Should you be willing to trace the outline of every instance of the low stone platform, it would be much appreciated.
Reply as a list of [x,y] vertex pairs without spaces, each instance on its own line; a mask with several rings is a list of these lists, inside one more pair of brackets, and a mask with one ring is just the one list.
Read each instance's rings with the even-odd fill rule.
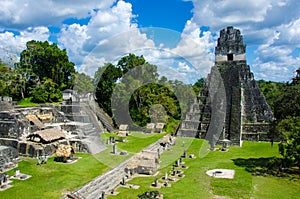
[[225,178],[232,179],[234,178],[235,170],[225,169],[212,169],[214,170],[210,170],[206,172],[207,175],[217,178]]

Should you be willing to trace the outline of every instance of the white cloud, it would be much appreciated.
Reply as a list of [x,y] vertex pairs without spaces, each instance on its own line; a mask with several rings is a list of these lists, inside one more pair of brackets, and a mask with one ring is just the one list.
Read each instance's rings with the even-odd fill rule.
[[84,57],[84,59],[81,65],[78,69],[79,72],[85,73],[93,77],[95,73],[98,68],[98,67],[105,66],[103,65],[107,62],[104,57],[98,58],[98,56],[97,55],[89,54],[88,56]]
[[67,1],[45,0],[41,1],[31,0],[27,0],[26,2],[22,0],[2,0],[0,3],[0,27],[4,27],[10,29],[16,29],[21,30],[27,27],[32,26],[44,26],[60,24],[67,18],[77,18],[77,19],[89,17],[93,10],[98,9],[107,9],[111,7],[116,0],[109,0],[85,1],[77,0]]
[[181,37],[181,41],[178,44],[176,48],[172,49],[173,52],[188,60],[197,70],[200,76],[204,77],[208,74],[211,67],[214,64],[213,57],[214,59],[213,50],[216,44],[215,41],[210,31],[202,32],[203,36],[200,36],[201,32],[200,27],[191,21],[187,21],[185,28]]
[[63,46],[61,47],[68,49],[68,54],[72,61],[76,63],[80,63],[86,54],[83,50],[83,46],[85,41],[90,38],[87,33],[87,27],[86,25],[72,24],[70,25],[64,25],[61,31],[60,36],[58,39],[59,43]]
[[[257,47],[255,54],[256,58],[251,62],[256,79],[263,78],[270,78],[274,75],[273,79],[279,81],[290,78],[293,70],[299,67],[299,55],[292,54],[295,50],[300,48],[300,2],[296,0],[259,0],[255,1],[249,0],[242,1],[238,0],[191,0],[194,5],[192,18],[186,22],[183,32],[179,34],[181,39],[176,46],[167,48],[168,44],[162,42],[156,46],[149,33],[138,29],[132,10],[132,4],[121,0],[93,1],[83,1],[77,0],[67,1],[45,0],[41,1],[31,0],[24,1],[20,0],[1,0],[0,5],[0,45],[2,57],[7,57],[8,52],[18,52],[25,47],[26,42],[30,40],[47,40],[51,34],[48,28],[54,25],[61,30],[56,35],[60,47],[67,49],[70,60],[76,63],[79,71],[93,75],[94,71],[103,63],[115,61],[128,53],[133,52],[143,54],[147,61],[160,66],[162,75],[172,73],[173,77],[178,76],[185,66],[193,67],[199,76],[206,76],[214,62],[214,49],[220,29],[230,25],[240,29],[244,37],[244,41],[248,46]],[[84,25],[76,23],[68,25],[61,23],[68,18],[74,18],[78,19],[89,18]],[[181,59],[189,63],[188,65],[179,65]],[[207,26],[209,30],[203,31],[202,26]],[[171,32],[168,38],[173,38]],[[188,75],[182,73],[188,80]],[[178,39],[178,34],[173,37]]]
[[22,31],[21,31],[19,35],[15,35],[11,32],[5,31],[7,32],[0,33],[0,58],[6,62],[8,62],[10,57],[13,56],[17,56],[22,50],[26,48],[26,45],[27,41],[34,40],[44,41],[48,40],[50,33],[48,28],[43,26],[41,27],[27,28],[26,30]]
[[[74,24],[67,26],[66,24],[60,35],[59,40],[63,46],[67,48],[71,59],[76,60],[80,63],[85,60],[79,70],[93,76],[98,67],[103,66],[101,64],[114,61],[121,57],[138,49],[145,48],[154,47],[154,42],[148,39],[146,35],[141,33],[137,27],[138,26],[130,21],[135,17],[132,13],[132,5],[123,1],[118,1],[116,5],[108,9],[99,10],[93,13],[91,19],[87,25],[82,25]],[[94,59],[94,63],[90,61]]]
[[[284,81],[288,80],[295,69],[299,67],[299,56],[292,56],[291,54],[295,49],[300,47],[300,12],[300,2],[297,0],[282,0],[278,1],[268,0],[256,0],[258,1],[246,0],[242,1],[236,0],[218,0],[214,1],[206,0],[190,0],[194,3],[193,16],[191,21],[196,27],[207,26],[212,34],[218,35],[219,31],[227,26],[233,26],[241,30],[244,37],[245,44],[252,47],[257,47],[255,54],[257,57],[252,62],[256,79],[263,78],[279,81]],[[186,27],[190,26],[187,22]],[[188,32],[192,33],[192,29]],[[281,75],[279,71],[282,71]]]

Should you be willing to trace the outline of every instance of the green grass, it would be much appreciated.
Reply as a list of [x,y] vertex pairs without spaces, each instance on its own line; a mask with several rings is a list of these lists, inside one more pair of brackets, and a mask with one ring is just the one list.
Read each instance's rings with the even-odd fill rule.
[[[36,165],[37,161],[36,159],[28,158],[22,158],[22,161],[18,163],[18,168],[12,170],[6,173],[13,175],[15,170],[19,169],[21,173],[32,175],[32,178],[25,180],[26,181],[13,180],[13,187],[7,190],[0,192],[0,198],[14,199],[17,198],[32,198],[30,199],[41,198],[46,199],[61,198],[65,193],[76,190],[76,188],[84,185],[99,175],[122,162],[130,157],[135,153],[162,137],[165,134],[144,134],[136,132],[129,136],[127,136],[128,142],[118,143],[118,151],[126,150],[129,152],[129,156],[111,155],[112,145],[107,145],[108,149],[99,153],[94,155],[79,153],[75,155],[81,157],[77,162],[70,164],[66,164],[55,162],[53,157],[49,158],[47,164],[41,165]],[[104,133],[102,138],[105,139],[112,135],[117,136],[114,134]]]
[[[128,136],[122,138],[128,140],[128,142],[118,142],[117,145],[117,150],[118,152],[125,151],[129,154],[127,156],[113,155],[112,154],[113,149],[113,145],[106,145],[107,149],[104,151],[98,154],[94,155],[94,156],[97,160],[111,168],[115,167],[116,166],[125,160],[129,158],[147,146],[156,141],[165,135],[166,134],[144,134],[140,132],[133,132]],[[116,140],[120,139],[116,134],[106,133],[102,133],[102,139],[103,143],[106,143],[106,139],[109,139],[110,136],[115,136]]]
[[[139,132],[130,132],[132,133],[128,136],[123,138],[128,140],[128,142],[119,142],[117,145],[117,149],[118,147],[119,151],[125,150],[130,153],[135,153],[139,152],[139,151],[157,140],[161,138],[165,135],[164,133],[160,134],[146,134]],[[115,134],[105,133],[103,134],[102,135],[102,139],[105,144],[106,141],[104,140],[109,139],[110,136],[114,136],[118,141],[119,137]]]
[[[32,97],[28,97],[30,98],[25,98],[20,100],[19,102],[18,100],[18,105],[21,106],[27,107],[36,106],[40,106],[41,104],[30,101],[32,100]],[[47,104],[58,105],[62,103],[60,102],[53,102],[49,103],[51,102],[47,102],[43,104]]]
[[[60,198],[69,191],[72,191],[81,186],[87,183],[94,178],[108,169],[108,167],[104,165],[95,159],[92,155],[84,154],[78,154],[81,158],[77,162],[70,164],[66,164],[55,162],[53,161],[53,157],[49,159],[47,164],[40,165],[36,165],[37,161],[31,158],[24,158],[19,164],[17,169],[19,169],[21,173],[32,175],[32,177],[24,181],[17,180],[13,180],[13,187],[7,190],[0,192],[0,198],[33,198],[31,199],[38,198],[36,199],[45,198]],[[15,169],[8,172],[8,174],[13,175]]]
[[[173,187],[157,189],[149,187],[156,177],[152,176],[135,178],[128,182],[130,184],[137,184],[141,187],[137,190],[120,187],[116,190],[121,193],[116,196],[108,196],[109,199],[119,198],[126,199],[137,198],[137,195],[147,191],[156,190],[164,194],[164,198],[170,199],[177,198],[183,199],[188,198],[213,198],[217,195],[235,199],[245,198],[246,199],[252,198],[257,199],[272,198],[276,199],[289,198],[300,198],[299,187],[300,189],[300,177],[295,175],[287,177],[261,176],[256,176],[252,174],[253,168],[263,166],[270,157],[278,156],[278,148],[276,142],[272,148],[268,142],[244,142],[242,147],[230,147],[229,152],[213,151],[208,151],[206,147],[208,146],[207,142],[199,139],[177,138],[176,143],[169,151],[165,151],[161,156],[161,160],[158,177],[160,179],[165,173],[170,171],[175,160],[180,157],[186,148],[188,155],[192,153],[196,155],[197,159],[182,159],[189,168],[184,170],[185,177],[176,182],[170,182]],[[108,145],[108,149],[96,155],[82,154],[76,154],[81,157],[78,162],[71,164],[65,164],[54,162],[51,157],[47,164],[38,166],[35,159],[25,158],[19,164],[18,169],[23,173],[31,175],[34,177],[24,181],[13,180],[13,187],[0,193],[0,198],[60,198],[67,192],[72,191],[88,182],[97,176],[123,161],[150,144],[163,136],[163,134],[144,134],[136,132],[127,137],[128,142],[118,143],[118,151],[126,150],[129,154],[128,156],[111,155],[112,145]],[[219,179],[208,176],[205,172],[210,169],[216,169],[214,168],[233,169],[236,171],[234,179]],[[105,140],[111,135],[118,136],[107,133],[102,135],[102,139]],[[12,175],[15,169],[8,173]]]
[[[169,188],[154,189],[150,187],[155,177],[143,177],[135,178],[127,183],[133,184],[137,184],[141,186],[138,190],[127,189],[121,187],[116,190],[121,193],[116,196],[109,196],[110,199],[117,198],[137,198],[137,195],[147,191],[156,190],[160,192],[168,199],[178,198],[182,199],[187,198],[214,198],[215,195],[228,197],[233,199],[266,198],[300,198],[299,187],[300,189],[300,181],[299,176],[293,177],[256,176],[249,172],[253,167],[262,165],[270,158],[278,155],[277,143],[272,148],[268,142],[244,142],[242,148],[238,147],[230,147],[229,152],[213,151],[205,155],[207,143],[203,140],[182,138],[178,138],[176,146],[173,147],[171,151],[165,151],[161,158],[162,161],[159,174],[156,177],[161,178],[165,173],[170,171],[175,160],[182,155],[183,150],[188,146],[188,154],[192,153],[196,155],[197,159],[184,159],[189,168],[184,171],[186,176],[175,183],[171,183],[173,187]],[[216,168],[231,169],[235,169],[235,175],[234,179],[217,179],[206,175],[205,171]],[[185,143],[185,148],[182,144],[183,140]]]
[[31,102],[32,97],[28,98],[21,99],[19,102],[18,100],[18,103],[19,106],[24,106],[28,107],[33,106],[39,106],[39,104],[37,103]]

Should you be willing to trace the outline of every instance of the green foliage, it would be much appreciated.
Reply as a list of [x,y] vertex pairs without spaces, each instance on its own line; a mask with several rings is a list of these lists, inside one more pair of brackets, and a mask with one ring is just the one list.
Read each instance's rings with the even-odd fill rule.
[[10,78],[9,77],[11,70],[11,68],[7,65],[1,62],[3,61],[0,59],[0,96],[9,96],[9,90],[10,92],[9,85],[10,82],[9,81]]
[[68,57],[65,49],[62,50],[58,48],[57,43],[50,44],[46,41],[44,42],[32,40],[26,43],[26,49],[21,52],[20,57],[20,62],[11,67],[5,64],[0,61],[0,95],[6,96],[10,96],[15,100],[19,100],[32,97],[33,102],[52,102],[61,100],[62,96],[61,91],[67,88],[71,88],[73,85],[75,71],[74,64],[68,60]]
[[103,108],[105,112],[112,116],[111,105],[111,96],[113,92],[116,85],[116,81],[122,76],[122,71],[111,63],[108,63],[103,66],[105,69],[98,81],[95,93],[97,101],[101,108]]
[[180,121],[182,120],[175,119],[171,117],[169,118],[168,118],[167,122],[164,128],[166,132],[166,133],[170,133],[171,135],[175,135],[176,132],[180,124]]
[[273,111],[276,119],[273,123],[271,128],[270,135],[271,139],[277,138],[282,140],[279,146],[279,151],[283,158],[283,163],[285,167],[300,166],[300,80],[300,68],[296,72],[296,76],[293,78],[291,83],[284,83],[266,82],[262,80],[258,82],[260,87]]
[[[143,56],[137,56],[133,54],[128,54],[130,55],[121,58],[116,66],[110,63],[107,64],[96,71],[94,79],[97,80],[96,95],[97,101],[101,107],[119,123],[128,123],[130,116],[137,126],[145,126],[149,121],[157,122],[159,121],[166,122],[180,119],[181,115],[181,104],[179,104],[180,100],[176,98],[175,92],[187,93],[188,89],[184,86],[182,82],[177,81],[173,82],[168,82],[166,77],[162,77],[159,81],[159,76],[157,72],[157,67],[146,62]],[[187,110],[188,105],[184,106],[184,104],[182,105]]]
[[30,93],[32,97],[32,102],[40,103],[51,102],[55,102],[59,101],[62,97],[62,93],[59,89],[56,83],[55,83],[50,79],[45,79],[42,83],[37,85],[34,89],[32,89]]
[[95,89],[93,83],[93,79],[89,76],[83,73],[76,73],[75,76],[73,91],[74,90],[78,92],[88,91],[89,92],[94,92]]
[[286,142],[281,142],[279,145],[279,151],[280,153],[283,157],[284,166],[287,167],[297,166],[300,167],[300,117],[287,117],[287,118],[280,121],[276,127],[278,131],[282,132],[282,133],[285,137]]
[[49,45],[48,41],[42,42],[33,40],[26,43],[27,48],[21,52],[20,59],[19,67],[24,70],[28,72],[29,79],[33,79],[38,78],[40,81],[46,78],[52,79],[53,82],[61,89],[71,88],[73,86],[74,74],[75,72],[74,63],[69,61],[67,53],[65,49],[62,50],[58,48],[57,44],[54,43]]
[[300,69],[298,69],[296,75],[291,83],[286,82],[288,83],[273,82],[269,81],[267,82],[263,80],[258,80],[258,84],[264,95],[268,103],[271,107],[273,111],[275,117],[278,122],[285,118],[289,116],[300,116],[300,86],[299,75]]
[[[179,120],[181,115],[180,114],[180,108],[179,103],[174,93],[168,88],[161,85],[155,84],[148,84],[141,87],[134,92],[130,100],[130,113],[133,120],[140,126],[144,126],[151,121],[155,123],[160,122],[165,122],[170,118]],[[153,107],[158,104],[160,106]],[[152,112],[151,110],[152,107]]]
[[143,56],[137,56],[133,54],[130,53],[128,56],[125,56],[121,58],[118,62],[117,66],[121,69],[123,74],[125,74],[129,71],[137,66],[140,66],[145,64],[146,62]]
[[8,70],[6,70],[5,77],[0,76],[0,85],[3,81],[7,82],[5,86],[5,90],[2,95],[7,95],[13,97],[14,100],[18,100],[31,97],[34,102],[48,102],[59,101],[62,96],[61,90],[72,87],[75,70],[73,62],[69,62],[66,50],[60,50],[55,43],[51,44],[45,42],[35,41],[33,40],[26,43],[27,48],[21,52],[20,58],[20,62],[15,64],[15,67]]
[[36,106],[40,104],[32,102],[32,97],[28,97],[30,98],[24,98],[19,101],[18,100],[18,105],[21,106],[29,106],[27,107],[32,106]]
[[195,83],[194,84],[192,87],[193,87],[195,93],[198,94],[203,88],[205,83],[205,79],[203,78],[199,78],[201,79],[197,79],[199,80]]
[[277,103],[279,95],[280,97],[281,95],[283,90],[286,85],[285,83],[276,82],[260,80],[258,82],[259,87],[263,93],[265,97],[273,112],[274,114],[275,108],[275,103]]

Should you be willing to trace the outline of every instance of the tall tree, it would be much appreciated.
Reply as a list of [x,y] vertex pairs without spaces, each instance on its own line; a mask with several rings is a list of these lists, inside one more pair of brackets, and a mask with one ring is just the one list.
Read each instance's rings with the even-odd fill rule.
[[75,78],[74,85],[73,89],[78,92],[82,92],[85,91],[90,92],[94,92],[95,88],[93,84],[93,79],[89,76],[83,73],[76,73]]
[[97,86],[95,91],[96,99],[100,107],[104,109],[105,112],[112,116],[111,103],[111,96],[113,92],[116,85],[117,80],[122,76],[122,72],[120,68],[115,67],[114,65],[110,63],[106,63],[103,67],[105,69],[98,81]]
[[111,99],[112,94],[114,90],[118,80],[125,74],[130,71],[137,66],[138,66],[142,65],[146,63],[144,58],[142,57],[144,56],[137,56],[133,54],[129,54],[129,55],[122,57],[118,62],[117,66],[114,65],[110,63],[106,63],[104,66],[99,68],[96,72],[94,78],[94,84],[96,83],[97,84],[96,91],[96,98],[99,105],[111,116],[112,116]]
[[32,101],[35,102],[39,103],[52,102],[59,102],[62,97],[62,91],[58,89],[57,85],[49,78],[44,78],[44,80],[39,83],[38,83],[36,87],[32,89],[30,93],[32,97]]
[[123,74],[127,73],[129,71],[137,66],[140,66],[145,64],[146,62],[143,56],[137,56],[133,54],[130,53],[128,56],[125,56],[121,58],[118,62],[117,66],[122,70]]
[[60,90],[64,89],[73,87],[74,74],[75,72],[74,63],[69,61],[67,53],[65,49],[62,50],[58,48],[57,44],[53,43],[54,44],[50,44],[46,41],[42,42],[33,40],[26,43],[26,49],[21,52],[19,68],[26,72],[26,75],[29,81],[33,79],[35,80],[42,81],[46,78],[50,79],[57,85]]
[[194,84],[192,87],[193,87],[195,93],[198,95],[201,89],[202,91],[203,88],[205,83],[205,79],[203,78],[199,78],[201,79],[197,79],[199,80],[195,83]]
[[3,61],[0,58],[0,96],[7,96],[9,92],[8,86],[9,88],[10,82],[9,77],[11,72],[11,68],[6,64],[1,62]]

